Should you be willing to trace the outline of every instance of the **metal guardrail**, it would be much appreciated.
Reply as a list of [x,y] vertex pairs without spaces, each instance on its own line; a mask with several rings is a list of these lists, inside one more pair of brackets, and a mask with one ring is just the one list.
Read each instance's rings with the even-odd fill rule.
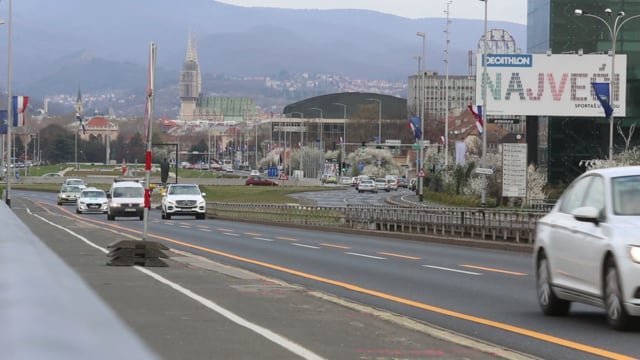
[[496,241],[508,241],[518,243],[533,243],[536,223],[546,212],[542,211],[514,209],[450,208],[405,207],[381,205],[349,205],[345,207],[332,207],[288,205],[234,204],[228,203],[210,202],[207,206],[208,216],[218,218],[325,227],[332,227],[407,233],[449,237],[464,237]]
[[157,358],[139,339],[83,281],[80,277],[43,243],[4,203],[0,203],[0,226],[3,230],[0,236],[0,318],[0,348],[4,359],[12,359],[150,359]]

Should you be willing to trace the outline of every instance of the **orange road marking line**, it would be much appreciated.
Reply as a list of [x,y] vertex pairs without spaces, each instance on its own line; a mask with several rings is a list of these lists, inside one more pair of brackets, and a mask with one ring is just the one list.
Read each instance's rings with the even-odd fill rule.
[[338,245],[325,243],[320,243],[320,245],[330,247],[342,249],[352,249],[350,248],[351,247]]
[[397,254],[391,253],[381,252],[377,252],[377,254],[384,255],[401,258],[406,259],[415,260],[419,260],[422,258]]
[[493,272],[506,274],[511,275],[520,276],[524,276],[529,275],[525,273],[515,272],[504,270],[498,269],[479,266],[462,264],[460,266],[464,267],[469,268],[488,271]]
[[[292,275],[320,282],[364,294],[424,310],[451,317],[499,329],[516,334],[591,354],[617,360],[634,360],[634,358],[626,355],[587,345],[540,332],[526,329],[520,327],[467,314],[423,303],[378,291],[365,288],[352,284],[318,276],[293,269],[220,251],[153,234],[148,236],[190,248],[195,249],[247,263],[260,266]],[[80,217],[65,209],[61,210],[82,221],[97,223],[142,235],[142,231],[135,230],[116,225]]]

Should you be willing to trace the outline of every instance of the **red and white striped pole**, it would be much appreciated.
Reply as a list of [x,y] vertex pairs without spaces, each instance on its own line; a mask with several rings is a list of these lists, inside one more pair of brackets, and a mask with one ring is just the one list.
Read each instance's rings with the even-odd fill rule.
[[151,204],[151,194],[150,179],[152,156],[152,129],[153,107],[154,86],[157,49],[156,44],[152,42],[150,46],[147,92],[146,93],[147,98],[145,110],[145,132],[147,144],[146,143],[145,166],[145,183],[144,206],[144,216],[142,241],[147,240],[149,211]]

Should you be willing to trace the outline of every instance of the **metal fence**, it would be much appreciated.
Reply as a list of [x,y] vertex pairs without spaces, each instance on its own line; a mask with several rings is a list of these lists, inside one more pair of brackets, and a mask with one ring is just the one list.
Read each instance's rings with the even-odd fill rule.
[[236,204],[212,202],[208,204],[208,216],[216,218],[231,219],[324,227],[332,227],[418,234],[446,237],[459,237],[498,241],[506,241],[520,243],[533,243],[536,222],[547,212],[535,210],[466,208],[447,208],[405,207],[378,205],[349,205],[345,207],[331,207],[287,205]]

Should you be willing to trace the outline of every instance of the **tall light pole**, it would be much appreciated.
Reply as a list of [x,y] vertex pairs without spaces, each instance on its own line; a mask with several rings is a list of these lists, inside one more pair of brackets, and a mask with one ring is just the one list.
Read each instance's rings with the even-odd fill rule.
[[626,15],[624,11],[619,11],[614,19],[612,16],[612,11],[609,7],[603,11],[610,21],[608,21],[601,17],[587,12],[580,9],[575,9],[575,16],[585,16],[594,18],[604,23],[609,31],[611,42],[611,59],[610,100],[611,106],[614,110],[609,117],[610,132],[609,137],[609,161],[613,161],[613,144],[614,122],[614,116],[615,108],[614,104],[615,96],[614,90],[616,81],[615,76],[615,61],[617,37],[622,26],[630,20],[640,17],[640,14],[625,18]]
[[[424,95],[426,91],[425,86],[425,70],[421,68],[420,75],[420,94],[421,100],[420,105],[421,131],[421,135],[419,147],[419,167],[418,171],[423,171],[424,167],[424,135],[425,131],[424,126],[424,118],[425,104],[426,100]],[[422,38],[422,67],[426,69],[426,32],[418,32],[416,35]],[[418,176],[418,191],[419,201],[422,202],[424,197],[423,192],[423,177]]]
[[382,141],[381,134],[381,116],[382,102],[380,99],[370,98],[365,99],[368,101],[374,101],[378,103],[378,133],[377,144],[381,144],[381,139]]
[[[483,49],[482,57],[483,67],[483,71],[481,83],[483,88],[482,91],[482,113],[481,115],[483,123],[482,142],[482,156],[481,163],[483,168],[486,168],[487,137],[488,128],[487,117],[487,91],[486,84],[488,80],[487,77],[487,63],[486,58],[488,49],[487,38],[487,33],[488,29],[487,25],[488,5],[488,0],[479,0],[484,2],[484,26]],[[481,206],[486,208],[487,183],[487,179],[486,175],[482,175]]]
[[447,16],[445,33],[446,35],[445,62],[445,123],[444,148],[444,163],[445,169],[448,165],[448,133],[449,111],[449,48],[450,40],[449,38],[450,34],[449,27],[451,23],[450,16],[450,6],[453,0],[448,0],[446,4],[447,8],[445,12]]
[[315,108],[311,108],[311,110],[315,110],[320,112],[320,116],[319,129],[320,127],[319,136],[320,146],[323,152],[324,152],[323,134],[324,132],[323,110],[321,108],[313,107]]
[[[336,102],[332,104],[338,106],[343,106],[343,135],[341,143],[341,151],[342,155],[341,158],[341,162],[344,162],[346,153],[345,150],[345,144],[347,140],[346,137],[346,132],[347,122],[346,118],[347,114],[347,108],[346,104]],[[342,164],[339,164],[340,168],[340,176],[344,175],[343,172]]]
[[11,146],[11,136],[13,124],[12,91],[12,0],[8,0],[8,20],[7,24],[8,28],[7,63],[8,72],[7,79],[8,104],[7,109],[7,134],[6,138],[7,148],[6,152],[7,154],[7,164],[6,187],[6,204],[11,208],[11,178],[13,175],[11,172],[12,159]]
[[111,135],[110,131],[111,125],[110,121],[108,117],[106,117],[107,134],[106,135],[106,145],[105,149],[106,153],[106,160],[105,165],[109,165],[110,157],[110,149]]

